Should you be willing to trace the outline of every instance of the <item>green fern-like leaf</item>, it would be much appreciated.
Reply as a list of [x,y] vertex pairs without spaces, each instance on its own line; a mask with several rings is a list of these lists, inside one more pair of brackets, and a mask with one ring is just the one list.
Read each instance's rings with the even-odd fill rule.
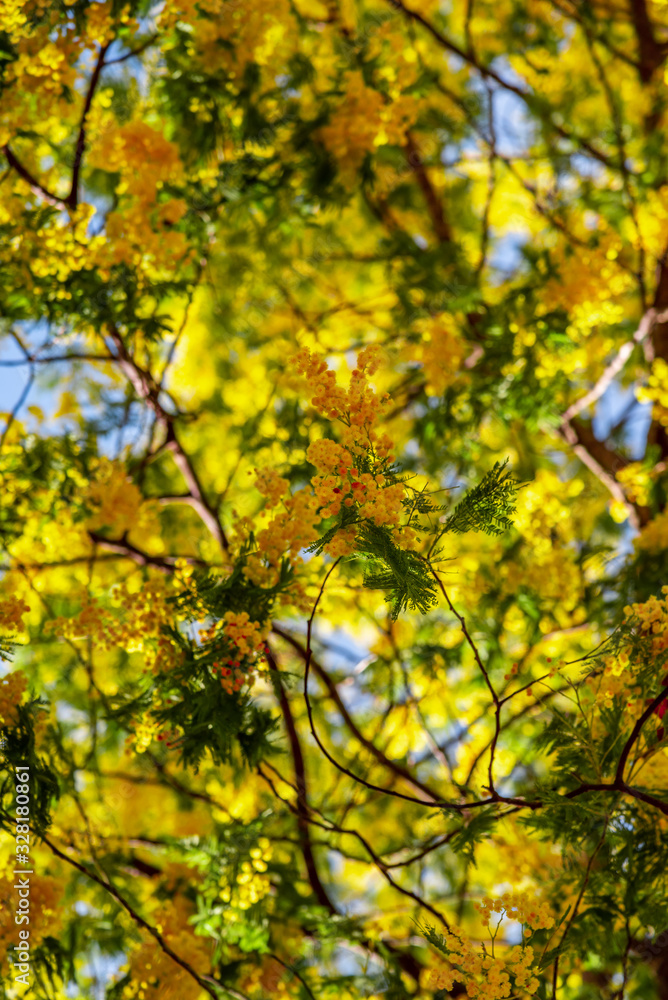
[[504,471],[507,464],[507,460],[502,463],[497,462],[481,481],[466,494],[446,521],[441,533],[453,532],[462,533],[473,530],[493,535],[499,535],[512,526],[511,516],[516,510],[515,497],[522,484],[510,477],[509,473]]
[[369,559],[372,565],[366,574],[363,583],[366,588],[389,590],[386,601],[391,604],[390,617],[395,621],[401,612],[408,609],[417,610],[424,614],[436,603],[436,585],[426,564],[415,553],[401,549],[393,542],[391,533],[387,528],[377,526],[370,522],[365,522],[357,538],[357,550]]

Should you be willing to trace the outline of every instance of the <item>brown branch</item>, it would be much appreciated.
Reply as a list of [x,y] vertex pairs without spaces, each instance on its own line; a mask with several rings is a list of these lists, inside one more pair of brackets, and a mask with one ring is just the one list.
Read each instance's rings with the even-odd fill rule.
[[303,692],[307,710],[311,732],[318,746],[326,758],[335,768],[366,788],[421,805],[447,804],[439,799],[420,799],[398,792],[393,789],[379,786],[360,777],[338,762],[329,752],[322,742],[315,728],[312,707],[308,692],[308,679],[312,655],[311,640],[313,620],[327,580],[340,560],[338,558],[325,576],[308,622],[307,629],[307,644],[304,675]]
[[[422,26],[442,48],[461,59],[477,70],[484,79],[491,79],[504,89],[513,93],[522,99],[525,103],[530,104],[533,95],[528,91],[509,82],[488,66],[482,64],[473,51],[464,50],[449,39],[431,22],[417,11],[406,6],[403,0],[385,0],[394,9],[400,11],[409,19]],[[550,124],[561,137],[577,144],[597,160],[614,169],[616,165],[612,162],[608,156],[593,146],[584,137],[572,135],[565,128],[552,120],[550,115]]]
[[417,146],[410,131],[407,131],[404,151],[409,165],[414,172],[418,183],[425,199],[435,234],[441,244],[452,241],[452,235],[449,224],[444,215],[442,202],[430,179]]
[[289,739],[297,786],[297,819],[299,840],[307,871],[310,885],[319,903],[327,909],[331,915],[339,913],[330,899],[320,879],[313,853],[308,826],[308,801],[305,765],[300,743],[291,709],[278,671],[278,667],[272,651],[267,643],[265,654],[270,667],[276,674],[276,684],[279,702]]
[[590,427],[577,420],[563,422],[556,432],[561,439],[565,442],[606,488],[614,498],[625,506],[631,524],[637,530],[650,519],[651,513],[648,508],[635,505],[628,500],[621,486],[614,477],[614,473],[629,464],[628,460],[612,451],[602,442],[597,439]]
[[307,624],[307,645],[304,676],[303,691],[312,735],[326,758],[337,769],[368,789],[420,805],[436,805],[441,808],[460,812],[470,809],[481,808],[492,803],[498,802],[530,808],[539,808],[542,804],[540,800],[532,802],[522,799],[494,794],[486,799],[462,803],[448,802],[442,799],[430,800],[418,799],[386,787],[379,786],[360,777],[339,763],[329,752],[320,739],[314,726],[312,706],[308,693],[308,681],[310,665],[312,657],[311,638],[314,617],[328,579],[340,560],[337,559],[325,576]]
[[[374,850],[366,839],[358,830],[343,827],[326,818],[326,824],[306,815],[306,821],[311,823],[330,833],[335,832],[341,834],[354,836],[364,847],[375,866],[394,889],[411,899],[438,919],[447,930],[451,929],[445,917],[436,909],[415,893],[399,885],[388,872],[388,866]],[[262,777],[270,783],[274,792],[278,795],[270,779],[259,769]],[[299,785],[297,791],[299,804]],[[354,858],[359,861],[364,859]],[[449,837],[453,836],[452,832]],[[283,801],[282,797],[278,796]]]
[[[412,785],[431,799],[434,804],[441,798],[428,785],[412,775],[402,765],[391,760],[370,740],[365,737],[353,719],[340,696],[336,685],[322,665],[311,656],[310,663],[314,671],[324,684],[330,696],[335,703],[346,725],[356,738],[382,765],[390,770],[400,778]],[[297,639],[274,624],[272,631],[291,645],[298,653],[301,658],[305,663],[307,656],[307,651]]]
[[174,415],[167,412],[159,401],[160,390],[151,373],[140,366],[128,350],[120,333],[114,325],[108,324],[109,335],[117,352],[113,358],[134,389],[137,396],[148,405],[161,423],[166,424],[174,419]]
[[[382,939],[381,943],[385,949],[396,956],[399,966],[419,983],[422,966],[420,962],[410,954],[401,951],[389,941]],[[331,832],[338,832],[347,833],[360,839],[361,835],[355,830],[341,828],[327,820],[329,827],[316,820],[306,813],[306,821]],[[276,797],[285,804],[293,814],[297,814],[297,808],[281,796],[271,778],[258,766],[257,770],[260,775],[267,783]],[[367,940],[362,943],[372,952],[378,952],[376,941]],[[281,780],[288,784],[271,764],[267,764]],[[378,868],[387,877],[383,864],[378,858]],[[399,885],[390,880],[398,890],[404,892]],[[436,910],[433,914],[442,919]],[[309,811],[313,808],[309,806]],[[421,905],[427,905],[422,902]]]
[[5,367],[12,367],[34,363],[48,363],[74,360],[95,361],[112,361],[116,360],[114,356],[110,354],[101,355],[95,354],[88,354],[80,352],[73,352],[68,354],[54,357],[37,357],[30,354],[23,359],[19,359],[0,361],[0,366]]
[[68,206],[66,200],[58,197],[45,188],[28,170],[17,158],[8,144],[3,146],[3,152],[9,164],[29,186],[35,195],[54,207],[61,208]]
[[[574,798],[592,791],[618,792],[629,795],[653,806],[666,815],[668,815],[668,803],[653,796],[627,785],[625,782],[616,780],[612,783],[584,783],[576,788],[565,794],[564,798],[569,799]],[[538,806],[543,805],[539,801]]]
[[499,697],[492,684],[486,668],[482,661],[479,651],[468,630],[465,619],[455,608],[440,578],[431,564],[427,564],[437,583],[451,611],[458,620],[467,643],[473,652],[475,660],[483,676],[487,687],[490,692],[494,706],[495,722],[494,734],[490,746],[490,757],[488,767],[488,787],[492,801],[497,801],[499,796],[494,787],[493,775],[494,757],[501,727],[500,719],[501,703]]
[[160,36],[156,33],[148,38],[135,49],[129,51],[123,55],[115,59],[109,61],[105,63],[105,66],[117,65],[141,54],[158,40]]
[[100,48],[97,62],[89,83],[81,118],[75,151],[72,171],[71,190],[66,202],[69,208],[76,209],[78,202],[79,179],[86,143],[86,125],[87,119],[104,64],[104,58],[112,42],[108,42]]
[[637,720],[627,741],[622,751],[618,764],[616,775],[616,782],[623,782],[623,774],[626,763],[633,746],[638,738],[645,723],[653,713],[668,696],[668,685],[663,687],[661,692],[652,700]]
[[[191,498],[188,502],[197,512],[209,531],[223,550],[227,550],[229,545],[216,511],[206,498],[201,482],[190,458],[185,451],[178,437],[175,425],[177,414],[172,414],[165,410],[159,399],[161,390],[150,371],[141,367],[129,352],[120,333],[112,324],[109,328],[109,334],[117,352],[116,361],[133,387],[137,396],[145,402],[155,414],[158,423],[165,429],[166,439],[163,448],[171,452],[175,462],[187,485]],[[179,502],[187,502],[183,496]]]
[[603,395],[614,379],[623,369],[636,346],[642,343],[651,333],[656,321],[668,320],[668,315],[661,314],[657,316],[656,309],[651,307],[643,316],[631,339],[625,342],[619,349],[614,359],[610,362],[589,392],[569,406],[563,415],[562,421],[569,421],[595,402]]
[[217,513],[205,497],[201,482],[190,458],[185,451],[178,437],[174,423],[169,421],[167,439],[165,447],[172,453],[175,462],[180,471],[193,498],[191,504],[197,511],[200,517],[221,548],[226,551],[230,548]]
[[666,48],[656,41],[652,24],[648,12],[645,0],[629,0],[630,10],[639,48],[639,65],[638,69],[640,78],[643,83],[649,82],[655,72],[664,60],[666,55]]
[[[652,331],[648,361],[658,358],[668,361],[668,248],[659,260],[657,268],[654,307],[662,313],[657,319]],[[660,449],[661,458],[665,459],[668,455],[668,429],[660,421],[653,419],[650,427],[647,440],[648,445],[657,444]]]
[[95,531],[88,530],[88,534],[92,543],[110,552],[115,553],[122,557],[129,559],[141,566],[152,565],[166,573],[170,572],[177,561],[176,557],[168,556],[162,557],[149,555],[138,548],[124,538],[119,540],[109,540]]
[[[166,954],[195,980],[201,988],[216,1000],[219,998],[219,992],[215,992],[208,983],[209,977],[204,978],[200,976],[187,960],[180,957],[167,943],[159,931],[138,914],[119,892],[111,882],[106,882],[83,865],[62,851],[43,834],[40,838],[49,848],[54,855],[74,867],[88,878],[94,881],[111,894],[126,911],[138,926],[147,931],[157,942],[162,951]],[[219,989],[223,989],[222,985]]]

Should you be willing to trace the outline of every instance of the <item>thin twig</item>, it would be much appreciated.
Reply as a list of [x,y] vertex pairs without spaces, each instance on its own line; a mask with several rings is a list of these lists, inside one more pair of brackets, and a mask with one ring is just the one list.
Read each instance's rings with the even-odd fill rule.
[[[201,977],[187,960],[183,959],[169,946],[160,932],[137,913],[111,882],[105,881],[82,864],[69,856],[58,848],[46,835],[41,835],[41,839],[54,855],[74,867],[88,878],[95,882],[111,894],[137,924],[154,938],[163,952],[167,955],[189,975],[196,981],[201,988],[216,1000],[219,1000],[220,991],[228,988],[218,984],[210,977]],[[208,983],[215,983],[217,992],[212,987]]]

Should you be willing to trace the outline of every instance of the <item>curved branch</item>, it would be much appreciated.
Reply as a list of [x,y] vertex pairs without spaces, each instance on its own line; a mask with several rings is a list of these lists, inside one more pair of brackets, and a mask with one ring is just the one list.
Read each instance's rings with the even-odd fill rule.
[[43,186],[28,170],[18,159],[13,152],[8,144],[3,146],[3,152],[11,168],[27,183],[34,194],[50,205],[57,208],[62,208],[67,207],[67,201],[55,195]]
[[[337,689],[336,685],[323,666],[311,656],[310,663],[314,671],[324,684],[348,728],[357,740],[361,744],[382,764],[402,779],[411,784],[431,799],[433,803],[439,802],[439,797],[428,785],[412,775],[402,765],[390,760],[373,742],[365,737],[358,727],[345,705]],[[297,639],[274,624],[272,631],[291,645],[305,662],[308,655],[307,651]]]
[[623,748],[618,764],[615,781],[623,784],[623,774],[625,766],[634,744],[638,738],[645,723],[661,704],[664,701],[668,698],[668,684],[662,690],[649,704],[637,720],[627,741]]
[[668,318],[663,313],[658,316],[656,310],[652,307],[646,311],[631,339],[624,343],[619,349],[615,357],[607,366],[591,390],[569,407],[563,415],[562,422],[569,421],[595,402],[603,395],[614,379],[623,369],[636,346],[640,344],[651,334],[654,324]]

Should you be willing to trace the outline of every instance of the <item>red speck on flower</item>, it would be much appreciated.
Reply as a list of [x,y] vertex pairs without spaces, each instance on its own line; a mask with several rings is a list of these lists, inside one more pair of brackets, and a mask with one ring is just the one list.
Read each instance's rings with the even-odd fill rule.
[[340,488],[334,488],[333,491],[336,494],[338,494],[342,492]]

